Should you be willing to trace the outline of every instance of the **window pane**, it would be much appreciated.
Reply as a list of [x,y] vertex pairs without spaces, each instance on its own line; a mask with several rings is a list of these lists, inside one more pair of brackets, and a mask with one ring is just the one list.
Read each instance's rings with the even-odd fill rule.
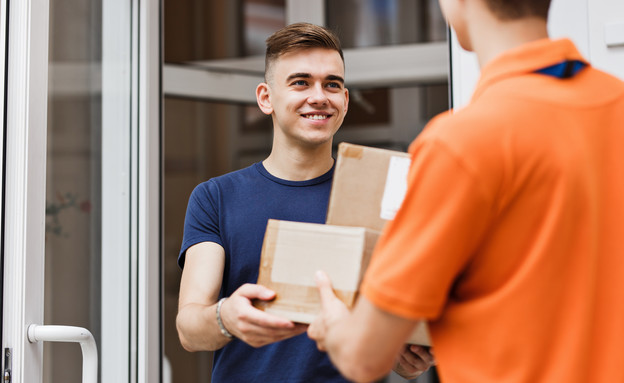
[[326,0],[327,25],[338,34],[341,39],[344,48],[350,48],[419,43],[423,42],[442,41],[446,40],[446,24],[440,11],[437,0],[344,0],[338,1]]
[[187,63],[193,61],[202,61],[218,59],[234,58],[264,54],[264,48],[265,40],[276,30],[285,25],[285,0],[251,0],[229,1],[181,0],[164,0],[164,7],[164,45],[165,49],[164,54],[166,63]]
[[[50,1],[50,18],[49,77],[46,198],[45,285],[45,323],[84,327],[90,330],[100,345],[100,274],[101,216],[100,212],[101,190],[101,86],[99,82],[101,67],[101,2],[92,0]],[[45,342],[44,347],[44,382],[80,382],[82,354],[77,344]]]

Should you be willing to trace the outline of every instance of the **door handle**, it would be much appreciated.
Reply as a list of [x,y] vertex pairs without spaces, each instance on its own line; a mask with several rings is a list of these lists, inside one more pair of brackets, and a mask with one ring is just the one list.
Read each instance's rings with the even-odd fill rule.
[[60,342],[71,342],[80,343],[83,357],[82,370],[82,383],[97,383],[98,379],[98,357],[97,346],[94,338],[90,331],[81,327],[50,325],[38,325],[32,324],[28,326],[27,335],[29,342],[34,343],[39,341]]

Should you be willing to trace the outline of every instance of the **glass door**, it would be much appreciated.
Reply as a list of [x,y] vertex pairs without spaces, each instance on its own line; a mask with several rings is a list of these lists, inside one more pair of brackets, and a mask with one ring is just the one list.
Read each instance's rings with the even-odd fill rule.
[[2,296],[2,365],[5,381],[34,383],[111,382],[156,382],[160,381],[159,258],[159,163],[160,101],[159,78],[160,8],[158,2],[142,2],[135,0],[0,0],[0,43],[2,87],[2,147],[7,149],[3,159],[2,238],[3,291]]
[[[45,254],[44,323],[77,326],[89,329],[100,347],[102,338],[101,326],[102,268],[102,86],[101,78],[102,60],[102,0],[69,0],[64,2],[50,1],[48,71],[47,131],[45,199]],[[70,343],[46,342],[44,346],[44,382],[80,382],[82,374],[80,363],[82,356],[80,347]]]

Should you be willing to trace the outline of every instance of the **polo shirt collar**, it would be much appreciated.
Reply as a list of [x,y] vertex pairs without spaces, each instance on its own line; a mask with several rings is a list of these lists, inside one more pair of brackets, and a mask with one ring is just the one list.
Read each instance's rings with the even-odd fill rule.
[[473,99],[477,98],[485,89],[494,83],[504,79],[533,72],[566,60],[576,60],[587,63],[572,41],[566,38],[554,40],[546,38],[524,44],[520,46],[507,51],[492,60],[483,67],[481,71],[481,75],[477,84]]

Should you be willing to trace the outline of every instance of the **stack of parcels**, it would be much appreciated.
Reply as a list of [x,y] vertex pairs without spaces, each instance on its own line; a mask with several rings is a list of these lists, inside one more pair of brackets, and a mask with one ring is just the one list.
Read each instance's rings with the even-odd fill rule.
[[[255,301],[253,305],[267,312],[301,323],[311,323],[320,311],[320,297],[314,278],[316,270],[324,270],[330,277],[336,296],[350,308],[355,304],[360,283],[367,267],[376,242],[385,223],[394,217],[405,195],[410,158],[407,153],[350,144],[342,142],[339,147],[328,209],[326,224],[322,224],[269,220],[263,243],[258,283],[276,291],[276,299],[269,301]],[[420,322],[410,338],[409,343],[425,345],[431,345],[425,322]]]

